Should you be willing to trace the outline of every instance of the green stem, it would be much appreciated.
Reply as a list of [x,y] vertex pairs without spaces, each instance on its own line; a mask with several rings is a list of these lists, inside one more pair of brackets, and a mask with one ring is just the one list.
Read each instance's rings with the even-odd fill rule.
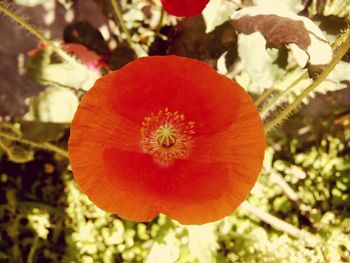
[[165,14],[164,8],[161,9],[160,17],[155,30],[156,36],[159,34],[160,30],[162,27]]
[[303,99],[310,95],[311,92],[315,90],[322,81],[327,77],[337,64],[347,52],[350,47],[350,29],[348,29],[341,38],[344,37],[344,41],[337,49],[332,60],[318,77],[290,104],[280,113],[277,117],[267,124],[265,128],[266,132],[270,132],[274,127],[280,123],[292,112],[296,109]]
[[2,137],[12,141],[14,141],[31,146],[32,147],[46,150],[54,152],[66,158],[68,158],[68,152],[50,143],[46,142],[42,144],[24,139],[14,136],[10,135],[6,133],[0,132],[0,137]]
[[123,16],[121,11],[118,5],[115,0],[111,0],[111,3],[113,7],[117,17],[120,25],[122,29],[122,30],[125,34],[127,42],[130,48],[130,49],[134,50],[133,47],[133,43],[131,37],[131,35],[124,22]]
[[7,16],[14,21],[22,26],[29,32],[45,43],[50,47],[63,59],[73,65],[84,69],[85,70],[90,72],[85,66],[80,63],[75,59],[69,55],[59,47],[55,45],[55,43],[49,39],[42,33],[37,29],[34,27],[24,19],[11,10],[7,8],[4,4],[0,2],[0,12],[4,13]]
[[36,251],[39,243],[39,237],[37,234],[34,238],[33,242],[30,249],[27,260],[27,263],[33,263],[33,261],[35,254]]

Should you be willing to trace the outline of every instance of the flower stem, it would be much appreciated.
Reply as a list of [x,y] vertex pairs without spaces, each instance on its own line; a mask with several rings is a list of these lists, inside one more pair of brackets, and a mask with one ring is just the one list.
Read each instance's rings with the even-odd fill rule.
[[68,152],[65,150],[58,147],[57,146],[47,142],[41,144],[36,142],[31,141],[14,136],[3,132],[0,132],[0,137],[6,138],[7,139],[11,141],[14,141],[31,146],[32,147],[46,150],[54,152],[66,158],[68,158]]
[[45,35],[33,26],[24,19],[8,8],[7,9],[6,5],[0,2],[0,12],[4,13],[7,16],[14,21],[22,26],[29,32],[45,43],[50,47],[63,59],[74,66],[76,66],[90,72],[87,68],[75,59],[69,55],[59,47],[52,41],[46,37],[45,36]]
[[0,11],[2,12],[16,22],[21,25],[32,34],[44,42],[48,44],[49,44],[50,40],[44,36],[41,32],[36,29],[26,21],[22,18],[6,7],[4,4],[0,2]]
[[337,48],[332,60],[318,77],[290,104],[280,113],[277,117],[267,124],[265,128],[266,132],[270,132],[273,128],[279,124],[292,112],[296,109],[303,99],[310,95],[311,92],[315,90],[318,86],[330,73],[341,59],[347,52],[350,47],[350,29],[347,30],[341,38],[344,37],[344,40]]
[[131,35],[124,22],[124,21],[121,10],[120,10],[119,6],[115,0],[111,0],[111,3],[118,19],[120,25],[122,29],[122,30],[125,34],[127,42],[130,48],[130,49],[134,50],[133,47],[133,43],[131,37]]

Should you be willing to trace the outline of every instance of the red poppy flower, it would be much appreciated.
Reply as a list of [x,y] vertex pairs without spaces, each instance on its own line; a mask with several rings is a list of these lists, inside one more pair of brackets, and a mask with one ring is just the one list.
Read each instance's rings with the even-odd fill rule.
[[199,15],[203,10],[206,6],[208,4],[209,0],[161,0],[162,4],[164,8],[169,14],[180,17],[187,17]]
[[255,182],[262,166],[265,146],[265,136],[262,122],[250,96],[235,82],[219,74],[203,62],[174,56],[140,58],[122,68],[99,79],[94,86],[83,98],[72,122],[69,143],[69,154],[75,178],[80,187],[97,206],[109,212],[118,214],[122,218],[138,221],[149,221],[161,212],[185,224],[200,224],[216,220],[232,213],[239,204],[244,201]]

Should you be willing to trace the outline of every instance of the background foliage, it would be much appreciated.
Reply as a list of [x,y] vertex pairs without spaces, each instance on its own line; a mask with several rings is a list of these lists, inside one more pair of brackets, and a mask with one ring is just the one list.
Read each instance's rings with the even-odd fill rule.
[[235,10],[249,5],[274,6],[307,16],[313,20],[332,44],[347,26],[350,8],[349,0],[306,1],[296,0],[281,1],[267,0],[262,1],[212,0],[201,16],[183,19],[178,19],[163,13],[159,1],[137,0],[121,0],[120,5],[132,42],[131,48],[108,0],[71,1],[67,0],[13,0],[11,6],[54,40],[63,43],[78,43],[89,49],[76,55],[89,69],[70,64],[56,55],[50,47],[38,45],[38,41],[5,17],[0,16],[0,34],[5,36],[0,44],[0,55],[3,61],[0,65],[0,144],[0,262],[257,262],[350,262],[350,91],[350,78],[349,53],[338,65],[335,70],[317,89],[318,93],[305,100],[302,108],[282,125],[270,133],[264,169],[248,200],[250,204],[298,228],[298,236],[292,235],[285,228],[266,223],[265,216],[259,216],[244,205],[232,215],[220,221],[200,226],[183,226],[162,215],[149,223],[129,222],[99,210],[77,188],[65,155],[40,149],[53,144],[65,149],[69,134],[69,125],[80,98],[96,79],[109,69],[117,69],[141,55],[158,55],[173,54],[195,58],[206,62],[222,73],[240,82],[256,98],[269,89],[269,94],[259,107],[266,123],[301,92],[310,80],[306,79],[293,86],[270,111],[266,109],[304,69],[298,67],[296,60],[286,48],[266,49],[266,42],[260,35],[239,35],[230,23],[229,18]]

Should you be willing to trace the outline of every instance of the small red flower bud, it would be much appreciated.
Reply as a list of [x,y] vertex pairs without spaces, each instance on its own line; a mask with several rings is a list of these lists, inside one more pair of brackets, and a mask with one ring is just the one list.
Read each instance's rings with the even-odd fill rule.
[[180,17],[187,17],[199,15],[203,10],[206,6],[208,4],[209,0],[161,0],[162,4],[164,8],[169,14]]

